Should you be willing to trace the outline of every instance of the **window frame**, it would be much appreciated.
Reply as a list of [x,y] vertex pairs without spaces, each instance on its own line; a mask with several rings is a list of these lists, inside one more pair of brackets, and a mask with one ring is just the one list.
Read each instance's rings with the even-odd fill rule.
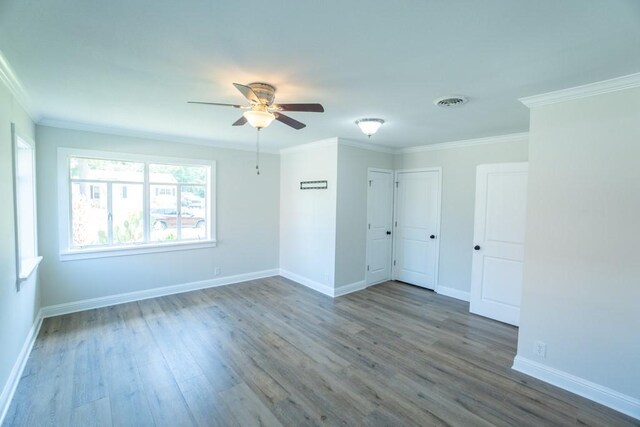
[[[36,146],[34,141],[18,133],[15,124],[11,123],[12,160],[13,176],[13,191],[15,241],[16,263],[16,285],[19,292],[21,282],[26,281],[36,270],[43,258],[38,255],[37,206],[36,160]],[[22,223],[24,217],[20,203],[19,191],[21,189],[19,181],[20,172],[19,151],[19,143],[26,145],[30,151],[31,155],[31,180],[32,184],[31,188],[32,208],[33,209],[32,216],[33,222],[31,231],[33,238],[31,242],[33,246],[32,251],[34,256],[27,258],[23,255],[23,245],[25,236],[21,236]]]
[[[58,148],[58,220],[59,252],[60,260],[65,261],[163,252],[217,247],[216,232],[216,161],[208,160],[129,153],[69,148]],[[208,238],[204,240],[185,240],[165,242],[148,241],[124,245],[93,246],[82,248],[72,248],[72,221],[70,162],[70,157],[79,157],[118,161],[145,162],[145,179],[138,184],[143,184],[143,216],[148,223],[146,217],[150,215],[150,199],[149,188],[154,184],[150,182],[148,165],[152,163],[192,166],[209,166],[210,173],[206,184],[208,205],[205,213],[208,226]],[[145,240],[150,238],[145,230]]]

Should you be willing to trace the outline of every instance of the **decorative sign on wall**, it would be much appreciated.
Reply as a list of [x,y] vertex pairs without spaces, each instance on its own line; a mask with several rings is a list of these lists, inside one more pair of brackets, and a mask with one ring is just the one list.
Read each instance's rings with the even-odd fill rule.
[[319,181],[301,181],[300,184],[300,189],[303,190],[318,190],[327,189],[328,185],[326,180],[321,180]]

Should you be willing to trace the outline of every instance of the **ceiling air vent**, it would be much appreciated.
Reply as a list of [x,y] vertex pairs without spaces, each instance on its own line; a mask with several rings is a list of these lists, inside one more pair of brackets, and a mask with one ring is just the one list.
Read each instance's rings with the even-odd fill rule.
[[460,106],[468,102],[468,98],[464,96],[453,95],[447,96],[435,99],[434,102],[435,105],[446,108]]

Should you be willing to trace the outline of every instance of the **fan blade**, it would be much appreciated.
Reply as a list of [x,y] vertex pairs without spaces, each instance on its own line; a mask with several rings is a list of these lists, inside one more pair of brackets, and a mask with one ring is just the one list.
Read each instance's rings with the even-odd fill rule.
[[232,126],[241,126],[247,123],[247,119],[243,116],[241,116],[237,121],[232,124]]
[[303,103],[301,104],[277,104],[277,108],[281,109],[281,111],[288,111],[309,112],[324,112],[324,109],[322,105],[317,103]]
[[250,101],[256,103],[260,104],[261,103],[258,97],[252,89],[251,87],[244,85],[236,83],[232,83],[242,94],[242,95]]
[[275,112],[273,113],[276,119],[277,120],[293,128],[298,130],[303,128],[307,126],[306,125],[290,117],[280,113]]
[[188,103],[193,104],[213,105],[214,106],[228,106],[236,108],[242,108],[242,106],[240,105],[232,104],[216,103],[206,102],[188,101]]

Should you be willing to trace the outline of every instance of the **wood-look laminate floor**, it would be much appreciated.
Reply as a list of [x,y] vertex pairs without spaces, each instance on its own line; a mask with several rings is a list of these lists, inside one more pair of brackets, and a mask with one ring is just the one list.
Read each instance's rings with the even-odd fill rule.
[[92,310],[45,320],[5,420],[5,426],[65,425],[144,426],[237,425],[248,426],[351,425],[355,426],[446,425],[472,426],[495,425],[530,426],[583,424],[596,426],[635,425],[636,421],[597,404],[510,370],[516,347],[517,328],[469,314],[466,303],[398,282],[389,282],[334,300],[282,278],[277,277]]

